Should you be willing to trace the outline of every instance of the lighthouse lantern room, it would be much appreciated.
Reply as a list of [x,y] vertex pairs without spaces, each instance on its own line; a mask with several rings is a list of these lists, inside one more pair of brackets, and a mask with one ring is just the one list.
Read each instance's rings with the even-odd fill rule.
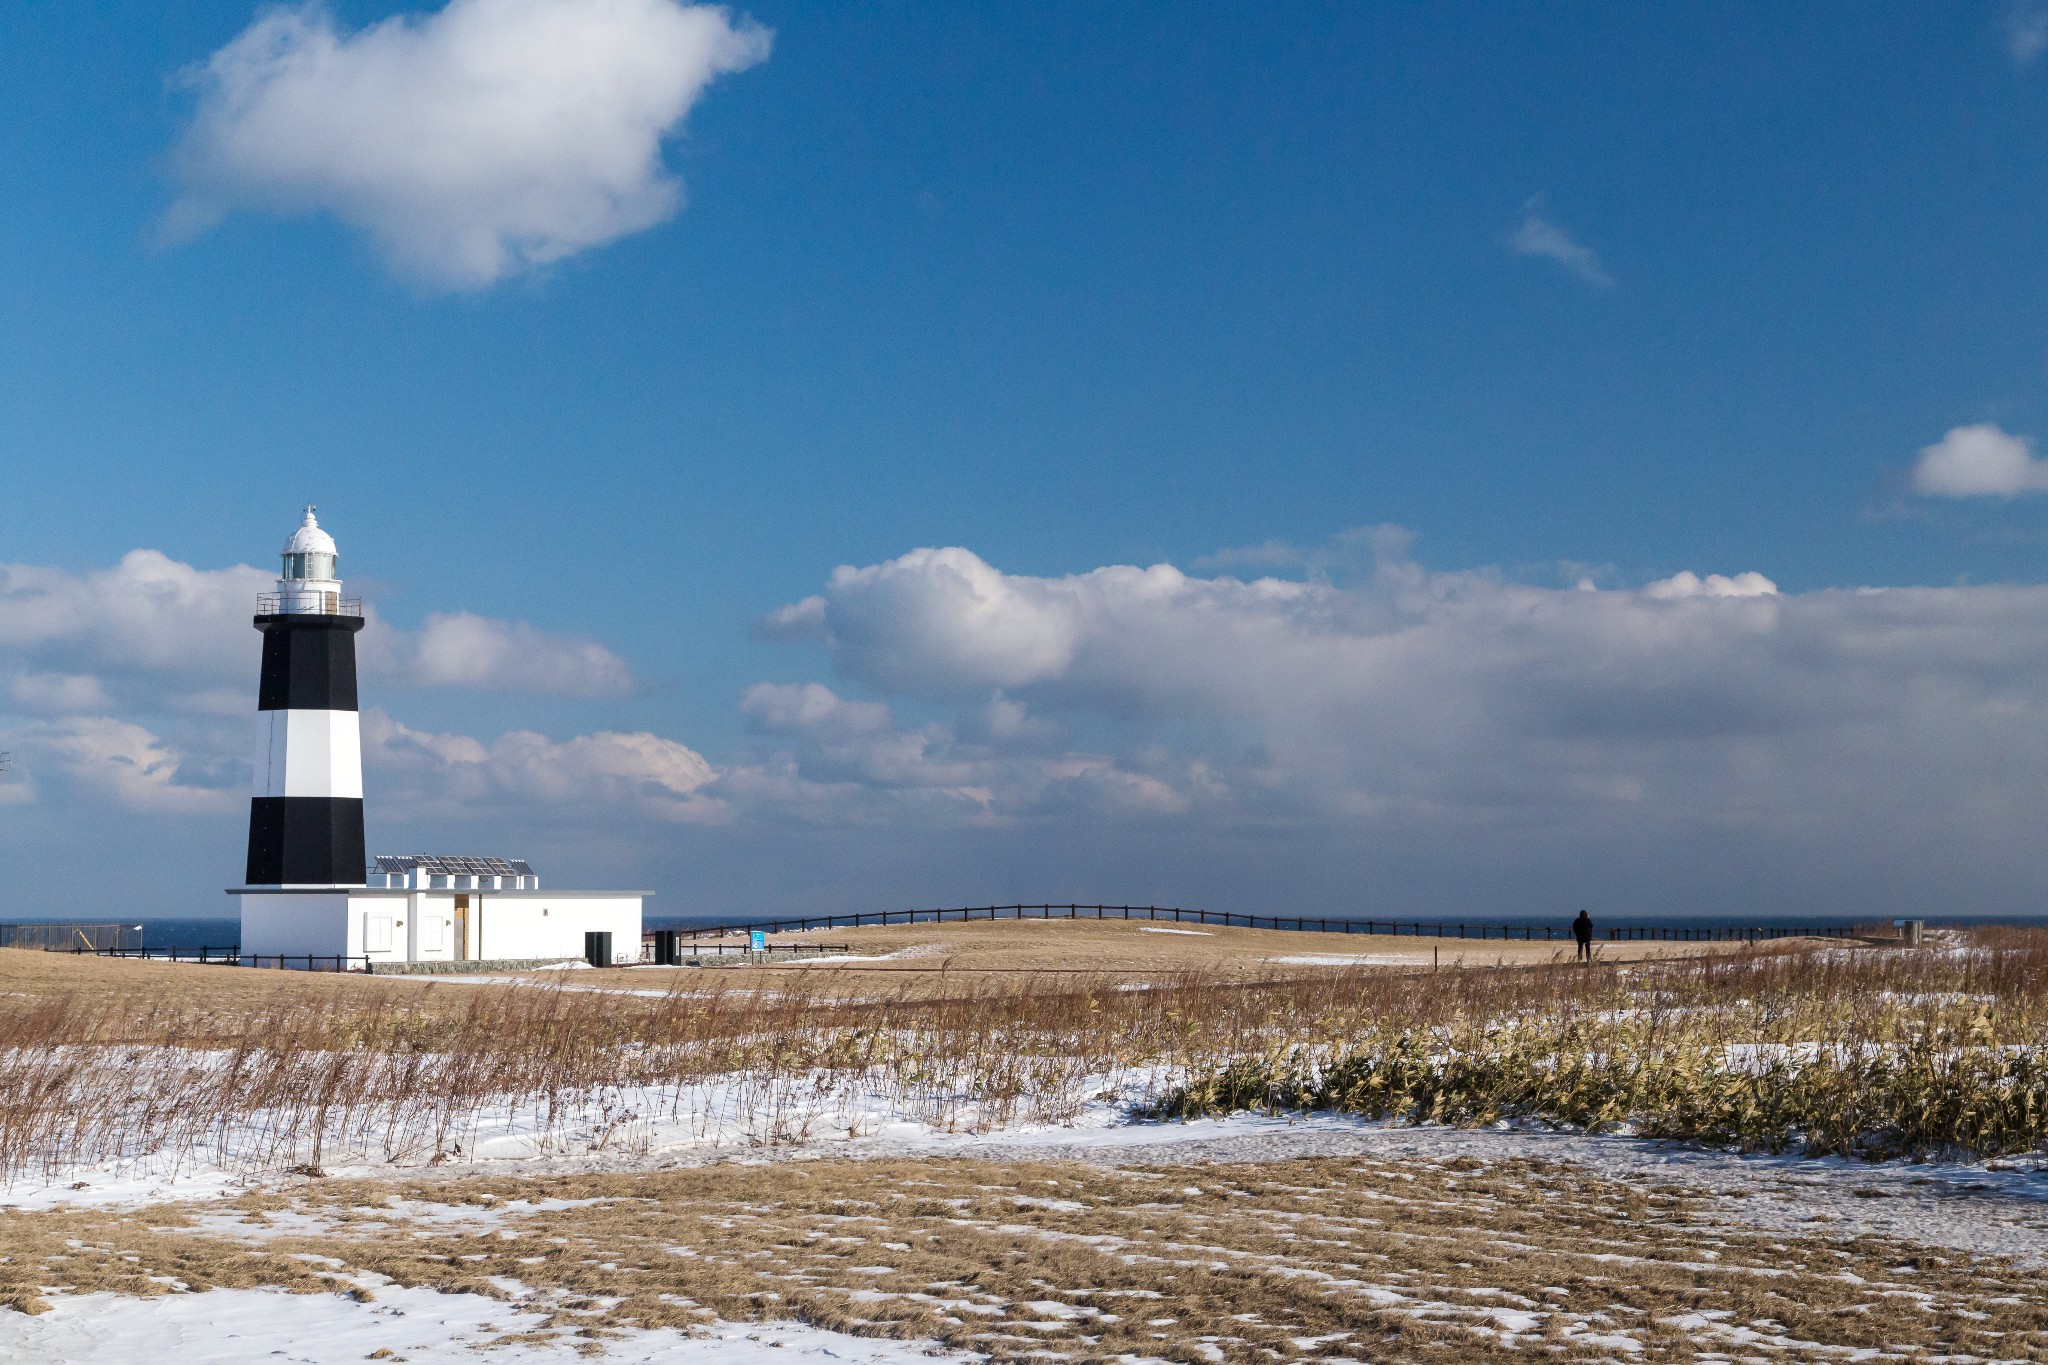
[[[229,890],[241,900],[241,952],[245,960],[336,969],[420,969],[427,964],[497,960],[510,964],[585,959],[597,965],[639,960],[644,892],[543,891],[525,863],[509,864],[519,875],[469,875],[492,859],[381,858],[374,874],[367,868],[355,639],[364,624],[360,601],[343,596],[336,545],[309,507],[282,551],[277,591],[259,595],[254,625],[263,637],[245,884]],[[483,912],[486,889],[494,913]]]

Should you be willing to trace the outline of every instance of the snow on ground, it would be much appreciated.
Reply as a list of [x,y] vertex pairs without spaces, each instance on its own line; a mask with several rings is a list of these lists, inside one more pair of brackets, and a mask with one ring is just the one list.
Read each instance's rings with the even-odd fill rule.
[[324,1365],[399,1358],[418,1364],[487,1360],[497,1365],[590,1362],[673,1362],[679,1365],[786,1365],[794,1357],[856,1365],[923,1365],[935,1358],[970,1362],[979,1356],[937,1352],[929,1343],[871,1339],[795,1324],[712,1324],[698,1337],[671,1330],[620,1329],[616,1335],[592,1339],[571,1334],[544,1341],[500,1341],[510,1334],[532,1331],[544,1322],[544,1316],[479,1294],[451,1294],[379,1283],[369,1303],[338,1294],[303,1295],[268,1289],[224,1289],[140,1299],[105,1293],[52,1297],[50,1312],[35,1316],[0,1311],[0,1362],[65,1362],[70,1365],[274,1365]]
[[1338,966],[1369,965],[1414,966],[1419,960],[1417,956],[1385,954],[1300,954],[1270,957],[1265,960],[1271,963],[1286,965],[1334,965]]
[[1138,932],[1166,934],[1175,934],[1189,936],[1215,936],[1213,931],[1155,927],[1146,926],[1138,928]]
[[[1874,1165],[1843,1159],[1738,1154],[1679,1143],[1506,1125],[1483,1129],[1402,1126],[1340,1114],[1278,1115],[1245,1114],[1172,1122],[1143,1121],[1115,1103],[1089,1104],[1072,1124],[1018,1124],[982,1132],[950,1131],[897,1116],[876,1102],[847,1122],[840,1108],[801,1139],[770,1148],[724,1131],[655,1127],[643,1141],[601,1147],[540,1142],[533,1131],[509,1124],[430,1172],[417,1165],[329,1165],[329,1175],[348,1177],[631,1171],[707,1163],[741,1152],[761,1162],[819,1157],[966,1156],[1002,1161],[1075,1160],[1108,1165],[1258,1161],[1355,1154],[1494,1161],[1532,1158],[1572,1164],[1604,1178],[1685,1185],[1715,1195],[1721,1216],[1752,1225],[1807,1232],[1826,1224],[1841,1233],[1882,1235],[2048,1266],[2048,1157],[1985,1164],[1892,1162]],[[131,1207],[224,1194],[298,1177],[245,1177],[189,1165],[175,1177],[135,1162],[130,1168],[70,1173],[88,1188],[72,1189],[73,1180],[0,1191],[0,1204],[30,1209],[66,1206]],[[495,1215],[470,1209],[480,1226]]]
[[[1083,1105],[1071,1125],[1005,1125],[972,1099],[940,1087],[914,1093],[886,1093],[852,1078],[821,1072],[762,1078],[737,1075],[677,1086],[615,1087],[587,1095],[557,1095],[554,1111],[541,1101],[498,1105],[453,1128],[437,1170],[608,1169],[711,1159],[738,1149],[869,1146],[888,1151],[999,1126],[1026,1140],[1037,1131],[1075,1136],[1116,1129],[1164,1083],[1163,1070],[1132,1067],[1117,1074],[1084,1077],[1078,1088],[1096,1098]],[[221,1136],[209,1135],[197,1152],[137,1154],[122,1160],[74,1164],[0,1185],[0,1208],[130,1207],[248,1188],[281,1178],[275,1168],[304,1156],[265,1162],[267,1173],[250,1173],[230,1158],[239,1150],[259,1150],[272,1116],[259,1112],[242,1116]],[[356,1178],[411,1176],[426,1171],[433,1145],[414,1142],[408,1155],[393,1160],[383,1150],[385,1126],[372,1120],[356,1129],[376,1139],[369,1148],[330,1134],[320,1164],[329,1176]],[[206,1065],[209,1054],[194,1053],[191,1062]]]
[[[907,1119],[876,1095],[824,1105],[835,1125],[851,1111],[854,1121],[780,1148],[751,1147],[750,1160],[767,1162],[821,1156],[953,1156],[1001,1161],[1074,1160],[1110,1166],[1253,1161],[1352,1155],[1428,1161],[1540,1159],[1574,1165],[1597,1177],[1700,1190],[1707,1221],[1849,1237],[1867,1233],[2048,1267],[2048,1160],[1970,1165],[1742,1156],[1682,1144],[1501,1125],[1485,1129],[1404,1127],[1337,1114],[1237,1115],[1180,1122],[1142,1121],[1126,1105],[1106,1100],[1087,1105],[1073,1125],[1033,1124],[962,1133]],[[705,1336],[633,1329],[601,1340],[565,1336],[563,1345],[534,1340],[489,1344],[539,1325],[540,1315],[521,1307],[522,1286],[503,1283],[516,1301],[412,1289],[365,1277],[371,1301],[266,1290],[223,1290],[142,1300],[105,1295],[49,1295],[53,1309],[36,1317],[0,1311],[0,1361],[131,1362],[176,1365],[360,1361],[383,1349],[413,1362],[475,1361],[484,1346],[501,1363],[679,1361],[691,1365],[759,1365],[795,1354],[859,1365],[905,1365],[931,1358],[929,1343],[873,1341],[810,1328],[707,1323]],[[649,1127],[644,1142],[597,1149],[534,1145],[535,1134],[510,1123],[434,1174],[644,1170],[709,1161],[751,1145],[728,1128]],[[220,1171],[201,1170],[170,1181],[162,1172],[94,1175],[82,1192],[62,1186],[0,1194],[0,1204],[146,1203],[232,1189],[237,1182]],[[510,1215],[593,1202],[552,1199],[496,1206],[429,1205],[410,1199],[387,1206],[393,1219],[428,1220],[482,1234]],[[321,1230],[282,1209],[261,1229],[236,1220],[199,1228],[258,1240]],[[419,1166],[329,1168],[336,1175],[421,1175]],[[1616,1336],[1617,1353],[1636,1349]]]
[[1189,1121],[1128,1123],[1096,1131],[1048,1128],[956,1136],[912,1145],[911,1150],[1009,1160],[1077,1160],[1102,1164],[1223,1163],[1335,1156],[1495,1161],[1532,1159],[1570,1164],[1604,1179],[1692,1188],[1713,1196],[1715,1217],[1748,1226],[1809,1233],[1823,1227],[1840,1236],[1877,1235],[1983,1255],[2011,1256],[2031,1266],[2048,1267],[2048,1154],[1991,1163],[1896,1161],[1874,1164],[1844,1158],[1736,1153],[1677,1142],[1502,1124],[1480,1129],[1403,1125],[1320,1112],[1290,1117],[1247,1114]]

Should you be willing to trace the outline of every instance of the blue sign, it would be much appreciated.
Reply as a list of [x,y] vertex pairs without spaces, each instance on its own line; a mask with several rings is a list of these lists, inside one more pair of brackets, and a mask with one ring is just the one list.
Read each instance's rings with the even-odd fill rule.
[[757,929],[750,931],[750,944],[753,951],[765,951],[766,945],[766,936],[765,931]]

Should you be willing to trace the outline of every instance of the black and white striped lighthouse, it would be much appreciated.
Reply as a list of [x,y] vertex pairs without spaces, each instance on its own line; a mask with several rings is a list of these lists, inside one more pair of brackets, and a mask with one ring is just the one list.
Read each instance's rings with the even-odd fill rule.
[[342,597],[335,542],[317,523],[312,506],[284,547],[277,593],[261,595],[254,623],[263,636],[254,779],[245,882],[252,887],[336,887],[365,885],[366,855],[354,635],[364,626],[359,601]]

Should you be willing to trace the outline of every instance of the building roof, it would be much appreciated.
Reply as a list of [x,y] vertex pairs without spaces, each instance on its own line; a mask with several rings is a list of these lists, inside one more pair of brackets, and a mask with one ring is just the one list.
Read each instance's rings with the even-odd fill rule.
[[534,871],[525,860],[488,857],[425,855],[376,855],[375,860],[378,871],[388,873],[424,872],[431,875],[535,876]]

